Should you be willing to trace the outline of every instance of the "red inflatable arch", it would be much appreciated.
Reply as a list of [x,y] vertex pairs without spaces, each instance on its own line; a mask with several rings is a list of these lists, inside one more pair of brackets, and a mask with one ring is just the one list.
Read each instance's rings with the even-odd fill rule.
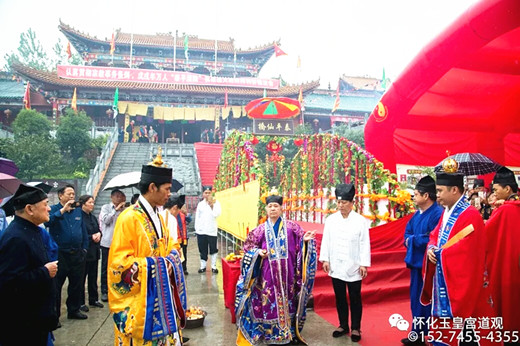
[[395,173],[396,164],[423,165],[433,166],[446,157],[446,152],[479,152],[507,166],[520,166],[520,0],[485,0],[472,7],[419,53],[384,95],[368,120],[365,130],[366,149]]

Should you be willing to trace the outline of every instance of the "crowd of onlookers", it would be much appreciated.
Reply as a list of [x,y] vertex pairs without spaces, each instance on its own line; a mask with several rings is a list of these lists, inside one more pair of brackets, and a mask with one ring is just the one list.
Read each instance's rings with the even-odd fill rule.
[[[130,203],[122,190],[115,189],[111,193],[111,202],[102,206],[99,216],[94,215],[95,199],[90,195],[83,195],[76,199],[74,185],[65,185],[57,190],[59,202],[49,208],[49,221],[40,224],[41,233],[48,259],[56,262],[56,274],[53,278],[53,283],[56,287],[55,307],[58,317],[57,328],[61,327],[59,320],[61,308],[61,292],[66,279],[68,279],[66,305],[68,319],[88,319],[87,313],[92,308],[104,308],[103,302],[108,302],[107,265],[109,253],[116,221],[124,209],[137,202],[139,194],[132,195]],[[172,218],[178,220],[174,231],[170,231],[171,236],[180,242],[185,256],[187,249],[187,226],[191,221],[191,216],[187,210],[184,198],[179,199],[179,195],[171,197],[176,200],[174,209],[171,204],[164,209],[164,213],[171,213]],[[4,210],[0,208],[2,212],[0,235],[0,239],[12,218],[5,218]],[[98,290],[99,264],[101,258],[101,295]],[[185,262],[184,264],[185,274],[188,274]]]

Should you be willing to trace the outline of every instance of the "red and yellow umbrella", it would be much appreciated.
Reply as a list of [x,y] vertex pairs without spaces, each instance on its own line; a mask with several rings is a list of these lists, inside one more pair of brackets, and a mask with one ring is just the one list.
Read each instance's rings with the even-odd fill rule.
[[297,116],[300,112],[300,102],[296,100],[284,97],[263,97],[265,98],[256,99],[248,103],[245,107],[246,112],[250,118],[261,119],[283,119]]

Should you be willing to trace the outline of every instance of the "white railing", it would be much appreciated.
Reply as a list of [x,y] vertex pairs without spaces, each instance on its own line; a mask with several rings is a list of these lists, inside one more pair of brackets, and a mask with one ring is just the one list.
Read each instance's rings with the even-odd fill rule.
[[107,167],[107,164],[111,153],[117,142],[118,138],[118,132],[117,127],[114,127],[107,140],[107,142],[101,154],[97,159],[96,166],[91,172],[90,176],[85,188],[87,194],[93,195],[94,190],[96,186],[100,183],[100,177]]

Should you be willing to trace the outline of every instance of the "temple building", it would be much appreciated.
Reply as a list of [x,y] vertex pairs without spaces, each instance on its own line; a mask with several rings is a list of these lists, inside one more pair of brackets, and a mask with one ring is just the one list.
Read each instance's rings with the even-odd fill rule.
[[[352,127],[365,125],[366,121],[384,93],[384,89],[381,84],[381,80],[375,78],[363,77],[355,77],[343,75],[339,79],[337,89],[332,89],[329,85],[329,89],[315,89],[304,98],[304,114],[305,122],[311,124],[317,133],[321,130],[327,130],[336,125],[343,124],[347,124]],[[336,110],[332,112],[337,98],[339,98],[339,105]]]
[[[280,42],[272,42],[259,47],[239,50],[232,39],[226,41],[203,39],[185,34],[171,33],[151,35],[132,34],[116,31],[111,38],[101,39],[81,32],[60,21],[59,29],[84,60],[84,65],[60,66],[53,72],[40,71],[18,63],[12,66],[14,73],[24,81],[30,81],[32,90],[43,103],[39,110],[58,121],[65,108],[70,107],[75,91],[77,108],[86,112],[93,120],[96,126],[126,128],[132,119],[136,128],[152,126],[157,133],[159,143],[173,137],[185,143],[200,142],[202,132],[211,129],[252,129],[252,120],[245,115],[244,107],[249,101],[265,96],[281,96],[296,99],[302,94],[304,101],[303,120],[325,131],[338,122],[363,123],[382,95],[382,91],[370,84],[377,80],[354,80],[344,76],[340,80],[340,106],[335,112],[331,113],[336,97],[336,90],[318,90],[319,80],[296,85],[282,85],[281,79],[258,78],[258,74],[267,61],[272,58]],[[13,105],[8,112],[11,121],[19,110]],[[23,106],[23,92],[19,101]],[[114,107],[116,93],[118,102]],[[302,120],[295,118],[295,124]],[[19,94],[23,88],[17,88]]]
[[39,71],[23,65],[12,65],[13,71],[47,99],[52,107],[52,114],[57,120],[65,108],[70,107],[75,89],[78,109],[83,109],[94,121],[97,126],[114,126],[113,107],[116,90],[118,90],[117,125],[126,128],[131,119],[137,125],[153,126],[161,142],[173,136],[187,143],[198,142],[204,129],[225,128],[250,128],[252,120],[247,118],[243,108],[248,102],[264,95],[297,98],[301,90],[304,96],[320,85],[318,81],[296,85],[282,85],[279,79],[258,79],[258,73],[268,59],[272,57],[278,42],[273,42],[264,46],[245,50],[236,48],[232,39],[225,41],[200,39],[194,36],[165,34],[144,35],[116,32],[113,38],[101,40],[78,31],[60,22],[59,29],[84,59],[84,66],[58,66],[55,72]]

